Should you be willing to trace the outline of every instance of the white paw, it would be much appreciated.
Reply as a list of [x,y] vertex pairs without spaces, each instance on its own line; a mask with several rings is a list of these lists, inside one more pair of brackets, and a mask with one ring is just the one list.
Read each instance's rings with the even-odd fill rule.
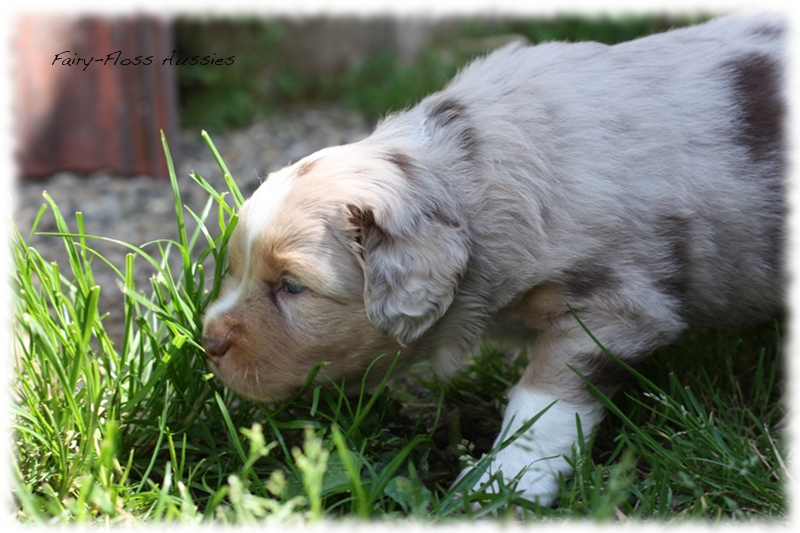
[[[504,415],[503,426],[493,448],[494,457],[478,480],[468,488],[478,490],[491,481],[483,490],[493,493],[501,492],[497,478],[501,477],[505,485],[514,488],[526,499],[537,502],[543,506],[551,506],[559,492],[558,476],[570,477],[573,469],[566,457],[571,457],[579,436],[576,421],[576,414],[580,417],[583,435],[587,438],[601,419],[603,414],[601,405],[586,405],[576,406],[557,401],[554,397],[515,386],[509,392],[509,402]],[[499,451],[503,440],[507,440],[525,424],[541,413],[540,417],[515,440]],[[472,470],[466,469],[458,476],[457,483]]]
[[[560,491],[558,483],[559,474],[567,477],[571,475],[572,469],[569,463],[563,455],[554,457],[538,458],[532,454],[530,448],[521,443],[515,443],[498,452],[494,460],[490,462],[486,470],[470,488],[474,490],[484,491],[496,494],[501,492],[500,483],[518,492],[527,500],[537,502],[543,506],[551,506]],[[472,469],[468,468],[460,473],[457,482],[470,473]],[[483,468],[479,466],[474,468]]]

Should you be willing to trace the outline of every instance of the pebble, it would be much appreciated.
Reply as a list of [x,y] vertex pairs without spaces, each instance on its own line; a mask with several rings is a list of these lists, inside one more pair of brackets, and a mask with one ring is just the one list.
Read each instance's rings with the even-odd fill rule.
[[[115,176],[100,172],[87,176],[69,172],[60,172],[44,179],[24,180],[16,184],[13,193],[13,222],[26,239],[40,208],[45,201],[41,193],[48,191],[72,230],[76,229],[75,212],[83,212],[85,233],[133,244],[160,258],[157,246],[151,243],[159,239],[178,239],[175,206],[169,181],[146,176]],[[358,141],[370,134],[374,125],[361,115],[337,108],[297,110],[259,120],[248,127],[221,135],[212,135],[212,139],[244,196],[248,197],[270,173],[325,147]],[[168,139],[174,159],[188,233],[196,227],[186,208],[200,215],[208,198],[207,193],[189,177],[193,170],[219,190],[227,190],[222,173],[198,131],[181,131],[176,139]],[[96,282],[101,287],[100,312],[110,314],[103,322],[112,339],[120,343],[124,314],[123,296],[117,285],[117,273],[96,257],[91,266]],[[48,207],[30,244],[47,260],[59,263],[62,272],[69,270],[63,239],[40,234],[57,231],[56,220]],[[128,248],[112,242],[92,239],[89,246],[123,272]],[[134,271],[137,290],[150,294],[150,278],[155,272],[142,258],[136,258]],[[174,269],[179,263],[176,253],[170,262]],[[215,225],[216,214],[212,214],[209,225]]]

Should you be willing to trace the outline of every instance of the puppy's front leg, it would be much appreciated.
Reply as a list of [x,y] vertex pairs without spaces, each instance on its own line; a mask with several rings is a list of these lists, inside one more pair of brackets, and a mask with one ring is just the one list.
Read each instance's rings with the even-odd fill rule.
[[[516,490],[521,491],[524,497],[545,506],[550,506],[559,492],[558,479],[560,473],[568,477],[573,471],[566,457],[572,457],[572,451],[579,438],[577,420],[579,416],[583,434],[586,438],[603,417],[603,407],[597,402],[572,403],[549,392],[519,383],[511,389],[500,433],[492,449],[497,450],[503,441],[509,439],[526,423],[538,415],[538,419],[520,436],[506,447],[498,451],[494,459],[475,487],[479,488],[493,473],[500,471],[506,484],[520,475]],[[495,492],[499,489],[495,480],[490,491]]]
[[[516,477],[519,481],[516,488],[526,498],[546,506],[552,504],[559,491],[558,484],[559,475],[570,476],[573,470],[568,461],[581,434],[587,440],[603,415],[602,405],[586,390],[584,378],[590,381],[606,394],[613,394],[628,374],[599,347],[563,303],[557,313],[552,306],[546,314],[549,318],[535,320],[533,326],[540,332],[530,351],[530,362],[520,382],[510,390],[501,430],[493,449],[496,455],[474,488],[489,481],[490,476],[499,472],[507,484]],[[663,314],[655,316],[644,309],[626,309],[626,313],[616,312],[612,305],[595,305],[579,309],[578,314],[594,336],[623,361],[634,363],[644,358],[656,347],[673,339],[682,328],[682,324],[662,305]],[[500,444],[538,414],[538,419],[511,444],[498,451]],[[493,480],[490,490],[497,492],[497,482]]]

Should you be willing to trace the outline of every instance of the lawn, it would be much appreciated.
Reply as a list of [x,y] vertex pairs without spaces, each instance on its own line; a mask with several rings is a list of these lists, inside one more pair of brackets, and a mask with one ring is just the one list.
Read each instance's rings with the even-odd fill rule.
[[[99,287],[93,282],[92,267],[106,259],[92,250],[96,237],[84,233],[81,213],[65,214],[45,195],[40,217],[55,217],[60,231],[49,238],[62,240],[69,254],[68,264],[55,264],[27,244],[36,227],[17,230],[13,244],[14,276],[13,476],[12,491],[17,520],[32,524],[255,523],[297,524],[337,518],[408,520],[437,523],[476,519],[545,521],[579,519],[602,521],[782,522],[787,514],[786,494],[784,380],[781,373],[782,321],[747,331],[699,332],[652,356],[611,401],[595,392],[608,407],[608,415],[592,439],[594,446],[575,450],[575,478],[562,481],[560,499],[554,508],[542,508],[515,495],[512,482],[497,494],[465,490],[470,477],[453,486],[458,471],[488,451],[499,424],[505,392],[524,368],[525,354],[508,354],[486,345],[451,382],[439,382],[424,365],[405,376],[387,376],[378,388],[349,398],[334,388],[310,387],[294,400],[273,409],[239,400],[209,374],[199,340],[203,311],[214,298],[224,273],[226,243],[235,225],[242,195],[207,136],[230,191],[216,191],[199,175],[194,180],[210,194],[205,211],[194,214],[183,207],[173,170],[172,179],[179,240],[154,242],[142,247],[119,243],[131,250],[124,265],[114,265],[125,293],[125,332],[123,342],[112,342],[104,328],[106,310],[98,308]],[[158,270],[148,287],[135,286],[133,271],[144,262]],[[177,256],[181,268],[170,267],[167,258]]]

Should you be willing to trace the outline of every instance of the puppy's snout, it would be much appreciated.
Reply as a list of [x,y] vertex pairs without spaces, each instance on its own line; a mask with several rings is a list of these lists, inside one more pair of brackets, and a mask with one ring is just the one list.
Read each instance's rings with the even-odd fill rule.
[[202,339],[202,344],[206,353],[212,361],[216,363],[225,356],[231,346],[231,342],[228,339],[221,336],[213,335],[204,335]]

